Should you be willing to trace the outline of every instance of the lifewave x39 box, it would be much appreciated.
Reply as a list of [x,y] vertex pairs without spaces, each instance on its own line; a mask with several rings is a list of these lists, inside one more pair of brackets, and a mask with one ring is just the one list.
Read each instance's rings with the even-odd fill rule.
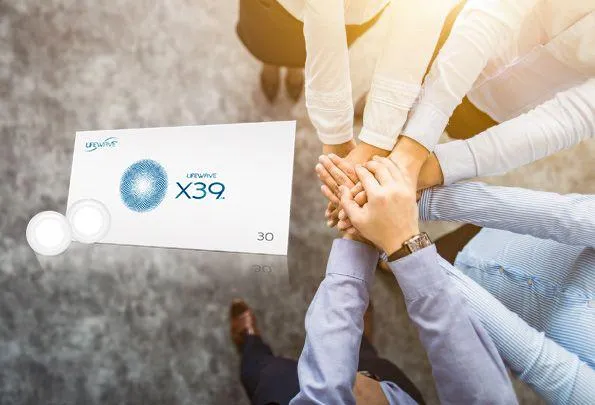
[[81,199],[94,199],[103,203],[109,212],[111,219],[108,234],[99,242],[104,243],[283,255],[287,254],[295,136],[295,121],[238,124],[76,132],[76,136],[67,208]]

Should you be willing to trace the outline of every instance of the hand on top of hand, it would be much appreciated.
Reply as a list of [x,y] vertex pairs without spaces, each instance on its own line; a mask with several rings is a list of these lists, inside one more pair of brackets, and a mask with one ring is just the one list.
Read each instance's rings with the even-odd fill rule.
[[[344,185],[350,188],[354,187],[358,180],[357,176],[354,169],[355,165],[367,162],[375,155],[382,156],[386,156],[389,152],[361,142],[356,147],[354,142],[352,141],[339,145],[323,145],[323,154],[319,159],[320,163],[316,167],[316,171],[318,176],[323,183],[332,193],[336,198],[330,199],[325,214],[328,227],[333,227],[337,224],[339,209],[338,199],[339,191],[339,186]],[[335,165],[331,165],[331,156],[335,159],[345,158]],[[324,168],[329,166],[329,170]]]
[[[320,164],[322,167],[317,166],[317,170],[321,179],[327,179],[321,187],[322,194],[330,201],[325,215],[327,220],[327,225],[332,227],[336,226],[339,231],[354,231],[350,222],[345,213],[341,208],[339,198],[334,191],[342,184],[350,188],[351,193],[354,197],[354,201],[361,206],[365,204],[367,200],[367,196],[360,180],[351,176],[356,175],[354,170],[349,177],[350,181],[342,183],[340,179],[345,177],[343,170],[348,170],[344,159],[332,154],[330,156],[320,156]],[[417,179],[417,201],[421,196],[421,190],[438,185],[443,183],[441,168],[436,157],[432,154],[426,161],[422,167],[419,175]],[[326,184],[333,184],[332,188]],[[355,186],[350,186],[355,182]]]
[[368,162],[364,165],[357,165],[355,171],[362,184],[368,198],[367,202],[362,207],[357,203],[349,189],[345,186],[340,186],[340,203],[350,222],[360,234],[389,255],[399,249],[406,240],[419,233],[418,220],[418,210],[416,200],[416,185],[409,174],[397,163],[387,158],[374,157],[372,161]]

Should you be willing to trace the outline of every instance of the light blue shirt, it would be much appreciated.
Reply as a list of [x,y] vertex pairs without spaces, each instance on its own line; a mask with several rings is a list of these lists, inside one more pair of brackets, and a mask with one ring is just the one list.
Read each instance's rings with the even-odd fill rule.
[[456,268],[443,261],[441,263],[465,297],[490,334],[508,366],[548,402],[556,404],[595,404],[595,373],[592,368],[595,358],[595,347],[592,340],[595,332],[595,195],[566,195],[507,187],[491,186],[475,182],[457,184],[425,191],[420,201],[420,218],[426,220],[446,220],[470,223],[489,228],[481,231],[457,257]]
[[[464,299],[439,263],[439,258],[433,245],[389,264],[404,294],[409,317],[416,326],[431,363],[438,394],[442,404],[517,404],[516,398],[504,365],[493,343],[481,324],[465,303]],[[327,266],[326,276],[311,303],[306,316],[306,341],[298,363],[300,393],[289,403],[293,405],[314,404],[334,405],[355,404],[353,390],[359,359],[359,350],[363,328],[363,316],[369,301],[370,288],[379,256],[375,249],[365,244],[338,238],[334,243]],[[382,382],[381,386],[390,404],[411,404],[416,403],[394,383]]]

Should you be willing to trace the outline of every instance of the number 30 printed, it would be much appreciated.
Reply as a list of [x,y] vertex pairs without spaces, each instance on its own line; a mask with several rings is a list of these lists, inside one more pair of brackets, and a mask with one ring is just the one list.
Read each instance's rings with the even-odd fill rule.
[[269,232],[258,232],[257,240],[260,241],[270,241],[274,240],[274,234]]

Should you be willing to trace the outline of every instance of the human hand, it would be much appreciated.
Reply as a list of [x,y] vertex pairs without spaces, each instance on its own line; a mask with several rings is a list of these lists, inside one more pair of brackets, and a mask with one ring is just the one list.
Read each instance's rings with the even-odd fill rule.
[[[340,157],[346,157],[356,146],[356,141],[352,139],[349,141],[341,144],[331,145],[327,144],[323,144],[323,148],[322,151],[323,155],[334,155]],[[325,216],[327,219],[327,224],[329,227],[333,227],[336,225],[336,219],[339,211],[338,205],[334,205],[329,201],[327,208],[325,212]],[[330,175],[326,177],[325,173],[321,173],[317,166],[316,171],[321,181],[326,184],[324,179],[320,176],[325,176],[325,178],[330,178]],[[333,184],[329,184],[329,187],[333,187]],[[333,217],[335,220],[332,220]]]
[[[422,166],[417,177],[417,190],[421,190],[440,185],[444,183],[443,175],[441,167],[436,155],[433,152],[426,160]],[[350,190],[355,197],[356,202],[362,205],[366,202],[366,196],[361,183],[358,183]],[[339,164],[340,159],[335,159],[332,163]]]
[[435,154],[433,152],[424,163],[420,171],[417,183],[418,190],[429,188],[440,185],[444,183],[443,173],[439,162]]
[[399,162],[399,166],[406,172],[407,172],[409,177],[415,180],[416,183],[420,170],[427,159],[430,153],[426,148],[416,141],[406,136],[401,135],[389,157],[395,162]]
[[[333,153],[327,156],[322,154],[319,158],[319,162],[316,166],[316,173],[323,184],[321,187],[322,194],[326,196],[329,201],[325,214],[328,227],[334,227],[338,220],[338,215],[340,208],[339,200],[337,196],[339,191],[339,186],[342,185],[352,188],[357,180],[357,176],[353,167],[346,159],[342,159]],[[332,165],[331,158],[341,162],[339,165]]]
[[[332,227],[336,226],[339,231],[343,232],[352,233],[357,231],[352,226],[344,211],[341,209],[339,199],[334,191],[325,184],[321,187],[321,191],[330,202],[325,214],[327,221],[327,225]],[[336,176],[342,176],[342,173],[347,170],[345,159],[342,159],[335,155],[330,155],[327,157],[321,157],[320,162],[324,169],[322,176],[327,176],[334,179],[333,174]],[[355,202],[362,206],[367,202],[367,197],[362,185],[354,171],[353,173],[356,178],[357,184],[350,190]],[[422,196],[419,190],[416,196],[417,200]],[[337,183],[333,187],[337,188],[341,185]]]
[[416,202],[416,184],[405,170],[399,163],[386,158],[375,157],[371,162],[366,163],[365,167],[361,166],[356,166],[356,173],[363,186],[369,200],[362,207],[357,203],[349,189],[345,186],[340,187],[341,193],[340,204],[351,223],[363,237],[369,240],[389,255],[398,250],[407,239],[419,233],[418,216],[418,210]]
[[341,144],[331,145],[323,144],[322,153],[325,155],[331,154],[331,153],[341,157],[345,157],[356,147],[356,143],[354,139],[352,139],[349,141]]
[[[374,156],[388,156],[388,151],[376,147],[363,142],[361,142],[346,155],[338,164],[331,166],[325,164],[330,162],[331,157],[337,159],[343,157],[339,154],[333,153],[327,153],[328,159],[324,159],[324,155],[319,158],[320,164],[316,166],[316,171],[320,179],[323,183],[336,197],[339,195],[338,186],[343,185],[352,188],[358,180],[354,168],[355,165],[367,162]],[[330,200],[326,210],[325,215],[328,227],[334,227],[338,220],[339,207],[338,206],[338,198],[331,198],[330,193],[326,193],[323,189],[323,194]]]
[[[423,189],[443,184],[443,174],[437,157],[433,153],[428,156],[428,152],[423,146],[412,139],[405,136],[401,136],[389,158],[399,162],[400,166],[405,168],[411,178],[417,180],[417,190],[423,190]],[[351,190],[353,196],[356,202],[361,205],[365,204],[367,198],[361,183],[357,183]],[[338,217],[335,225],[342,231],[346,231],[351,226],[345,213],[339,210]],[[422,194],[418,192],[418,200]]]
[[347,232],[340,232],[340,235],[342,239],[352,240],[355,241],[373,246],[375,245],[370,241],[364,238],[359,232],[355,231],[355,228],[351,228],[353,229],[353,231]]

